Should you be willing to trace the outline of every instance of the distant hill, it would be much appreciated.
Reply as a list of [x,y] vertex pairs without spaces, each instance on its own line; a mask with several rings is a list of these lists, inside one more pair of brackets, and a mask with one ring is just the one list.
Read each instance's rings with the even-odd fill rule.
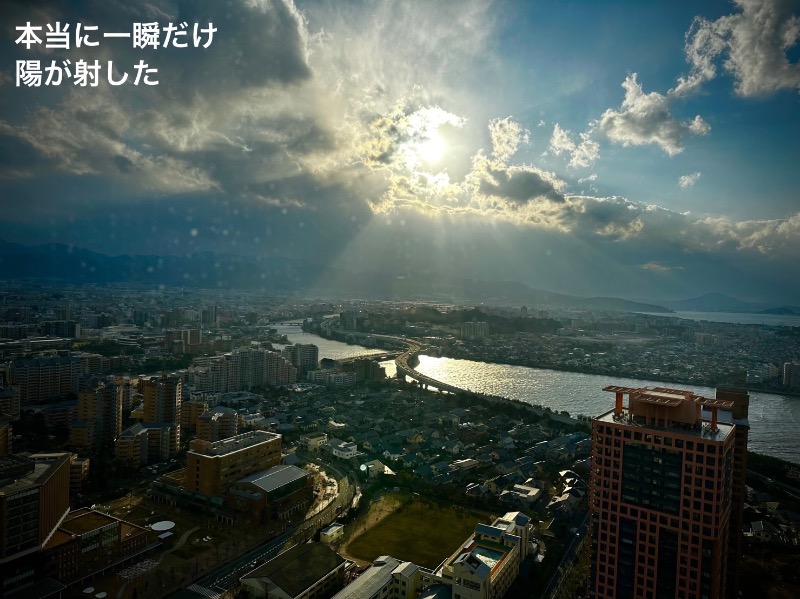
[[786,315],[796,315],[800,314],[800,309],[786,306],[780,306],[782,307],[770,308],[759,311],[758,314]]
[[278,294],[300,294],[313,297],[426,300],[452,302],[467,301],[492,305],[510,305],[547,306],[594,310],[669,313],[670,309],[660,305],[607,297],[581,297],[535,289],[517,282],[479,280],[443,275],[433,272],[352,272],[304,260],[282,256],[245,256],[197,253],[180,256],[129,255],[109,256],[81,248],[57,244],[50,244],[32,247],[0,241],[0,278],[8,280],[49,280],[55,282],[104,285],[111,283],[261,290]]
[[661,305],[630,301],[625,299],[609,297],[594,297],[590,298],[578,298],[573,300],[572,304],[577,307],[582,307],[589,309],[617,311],[645,312],[660,313],[670,313],[674,311]]
[[765,308],[764,304],[749,302],[732,297],[722,293],[709,293],[698,297],[675,301],[665,301],[661,303],[674,310],[685,311],[718,312],[749,313],[754,313]]

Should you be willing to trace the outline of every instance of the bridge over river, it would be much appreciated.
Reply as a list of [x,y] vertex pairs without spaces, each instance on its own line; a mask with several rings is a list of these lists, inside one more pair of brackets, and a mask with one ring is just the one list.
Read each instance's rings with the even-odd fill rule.
[[401,354],[395,359],[395,363],[397,372],[397,378],[403,379],[410,378],[417,381],[423,389],[433,387],[439,390],[454,393],[460,393],[466,390],[443,382],[423,374],[416,370],[412,364],[417,363],[417,357],[423,347],[414,341],[406,340],[408,348],[405,352]]
[[412,366],[416,363],[418,354],[423,350],[423,346],[415,340],[397,336],[369,334],[348,331],[347,334],[354,338],[369,337],[372,342],[379,340],[388,342],[392,345],[402,345],[406,347],[405,351],[388,351],[382,354],[359,356],[338,361],[346,362],[365,357],[371,359],[385,360],[394,358],[397,372],[397,378],[404,379],[409,378],[417,381],[422,388],[434,387],[439,390],[454,393],[469,392],[463,389],[435,379],[419,372]]
[[[423,389],[434,388],[440,391],[456,394],[463,393],[471,394],[493,402],[513,402],[521,405],[540,416],[545,414],[544,410],[530,404],[507,398],[473,391],[452,385],[428,376],[416,370],[417,357],[424,349],[421,343],[415,340],[396,336],[354,333],[347,331],[357,338],[361,336],[368,337],[373,341],[379,339],[395,345],[403,345],[407,348],[401,352],[389,352],[377,355],[389,359],[395,356],[396,377],[403,380],[409,378],[418,382]],[[578,424],[577,420],[557,414],[553,414],[549,416],[568,424]],[[376,358],[372,354],[361,357]],[[349,358],[344,361],[350,360],[358,358]]]

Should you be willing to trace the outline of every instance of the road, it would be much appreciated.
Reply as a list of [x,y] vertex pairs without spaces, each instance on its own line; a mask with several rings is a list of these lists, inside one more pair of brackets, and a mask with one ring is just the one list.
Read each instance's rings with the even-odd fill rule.
[[218,597],[228,589],[234,580],[234,573],[246,568],[254,568],[257,564],[268,560],[278,554],[295,532],[295,529],[290,529],[279,536],[267,541],[257,548],[238,558],[231,561],[215,570],[186,589],[170,596],[176,599],[195,599],[199,597]]
[[782,482],[773,479],[752,470],[748,469],[748,475],[751,475],[761,480],[769,485],[774,485],[782,489],[796,499],[800,500],[800,489]]
[[563,579],[563,575],[567,572],[572,565],[579,545],[586,535],[587,529],[587,525],[589,518],[588,512],[577,529],[576,533],[572,535],[570,543],[566,549],[558,566],[555,570],[546,588],[539,597],[550,599],[558,589]]

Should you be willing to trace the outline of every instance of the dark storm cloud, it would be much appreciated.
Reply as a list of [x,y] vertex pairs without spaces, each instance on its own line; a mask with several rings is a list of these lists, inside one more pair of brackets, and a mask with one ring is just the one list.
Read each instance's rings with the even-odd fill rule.
[[501,197],[517,204],[523,204],[538,198],[544,198],[558,202],[564,202],[564,196],[555,189],[553,181],[540,171],[489,167],[485,170],[488,177],[480,180],[479,191],[484,195]]
[[[312,117],[295,111],[281,90],[310,79],[304,21],[291,1],[273,0],[219,2],[207,0],[137,4],[108,1],[71,4],[59,2],[11,3],[5,12],[12,23],[71,23],[97,24],[102,31],[130,31],[133,22],[188,23],[190,33],[195,22],[204,28],[210,21],[218,29],[209,48],[132,49],[128,40],[101,39],[98,48],[45,51],[43,47],[23,57],[50,60],[113,60],[117,70],[130,70],[140,58],[158,69],[158,86],[108,86],[102,72],[99,87],[76,87],[65,83],[61,87],[10,90],[12,94],[36,100],[25,113],[4,109],[0,125],[3,150],[10,156],[27,148],[34,148],[39,157],[32,164],[90,178],[85,184],[88,195],[99,177],[117,179],[151,197],[190,191],[237,193],[251,183],[259,185],[268,180],[296,174],[298,156],[332,146],[329,137]],[[18,33],[11,27],[2,41],[2,54],[10,64],[21,50],[12,43]],[[18,172],[6,167],[6,175]]]

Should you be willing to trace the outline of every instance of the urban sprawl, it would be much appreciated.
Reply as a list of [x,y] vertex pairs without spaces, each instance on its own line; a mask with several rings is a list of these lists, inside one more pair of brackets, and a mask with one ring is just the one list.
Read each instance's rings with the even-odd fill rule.
[[[797,591],[800,537],[800,473],[792,465],[747,454],[749,392],[800,394],[800,331],[792,327],[695,321],[668,314],[568,310],[550,306],[497,307],[420,302],[297,299],[230,291],[6,284],[0,302],[0,597],[256,597],[290,599],[448,599],[658,597],[717,598]],[[653,386],[605,385],[594,392],[609,399],[603,414],[566,414],[547,407],[471,392],[416,371],[420,354],[657,381]],[[289,329],[353,345],[352,356],[334,361],[314,343],[291,343]],[[682,385],[715,387],[713,398],[682,389]],[[397,375],[386,377],[385,362],[393,360]]]

